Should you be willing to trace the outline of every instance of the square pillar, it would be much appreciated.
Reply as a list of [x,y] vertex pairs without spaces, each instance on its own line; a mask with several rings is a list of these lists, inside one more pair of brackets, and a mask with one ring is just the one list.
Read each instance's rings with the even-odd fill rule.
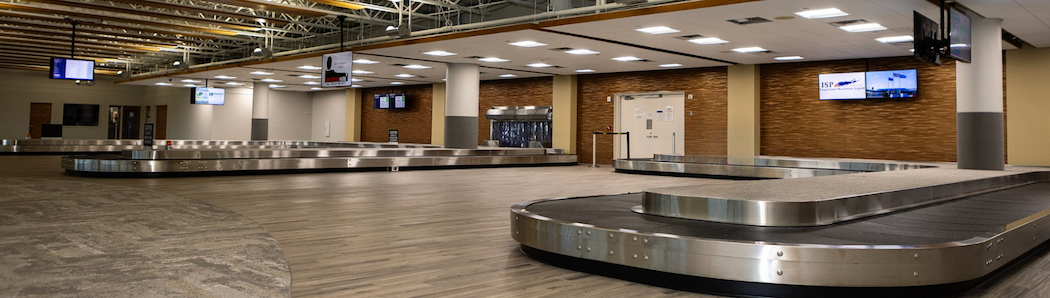
[[731,163],[744,164],[754,164],[754,158],[760,154],[760,74],[758,65],[733,65],[728,67],[728,125],[727,130],[728,158]]
[[553,100],[552,147],[558,149],[562,149],[565,154],[576,154],[577,106],[577,76],[573,75],[558,75],[553,77]]

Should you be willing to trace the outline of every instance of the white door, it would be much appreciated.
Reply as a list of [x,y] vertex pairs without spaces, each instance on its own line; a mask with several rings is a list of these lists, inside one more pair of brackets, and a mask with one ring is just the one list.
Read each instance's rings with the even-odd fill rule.
[[[649,94],[627,94],[618,96],[618,113],[616,130],[622,132],[630,132],[630,158],[652,158],[654,154],[684,153],[684,94],[678,93],[661,92]],[[614,150],[617,158],[627,158],[628,144],[625,137],[619,137],[618,141],[614,143]]]

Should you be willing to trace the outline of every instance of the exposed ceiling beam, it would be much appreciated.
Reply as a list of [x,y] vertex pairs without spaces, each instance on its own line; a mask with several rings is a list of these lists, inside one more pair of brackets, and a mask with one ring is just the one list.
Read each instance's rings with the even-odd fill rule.
[[[173,48],[178,47],[174,45],[160,44],[156,43],[135,41],[106,38],[100,38],[96,37],[88,38],[77,39],[77,43],[111,45],[122,45],[120,44],[147,46],[159,48]],[[40,40],[62,42],[69,42],[71,41],[69,37],[51,37],[25,33],[5,31],[0,31],[0,36],[31,39]],[[110,41],[113,43],[106,43],[100,41]]]
[[43,13],[59,15],[63,15],[71,17],[87,19],[94,19],[151,26],[173,29],[189,30],[209,33],[227,36],[235,36],[240,34],[239,32],[230,30],[216,29],[193,26],[150,21],[104,16],[92,14],[72,12],[23,5],[19,5],[4,3],[0,3],[0,9],[4,9],[16,11]]
[[[96,23],[85,23],[80,25],[81,27],[86,26],[125,31],[129,30],[134,31],[161,34],[170,36],[200,38],[198,39],[213,40],[219,38],[218,36],[214,36],[197,34],[175,31],[157,30],[159,29],[121,26]],[[0,10],[0,16],[4,16],[17,18],[38,20],[64,24],[68,26],[69,21],[60,17],[52,16],[39,15],[20,12]]]
[[[0,55],[4,54],[11,55],[21,55],[43,57],[47,58],[56,57],[68,57],[69,52],[64,54],[66,55],[56,54],[41,53],[23,52],[15,51],[0,49]],[[112,56],[90,54],[74,54],[75,59],[80,59],[87,58],[92,60],[96,58],[103,59],[115,60],[120,57]]]
[[[167,46],[182,46],[185,44],[181,42],[170,42],[158,40],[148,40],[134,39],[118,38],[106,36],[101,36],[93,34],[89,35],[78,30],[77,35],[77,40],[102,40],[116,42],[150,45]],[[58,36],[67,35],[69,34],[42,30],[36,30],[27,28],[9,27],[0,26],[0,32],[14,33],[33,34],[48,36]]]
[[270,11],[272,12],[299,15],[310,18],[326,16],[330,14],[317,11],[299,8],[288,5],[281,5],[273,2],[241,0],[206,0],[209,2],[219,3],[224,4],[249,8],[256,10]]
[[[27,49],[29,45],[0,42],[0,50],[15,51],[25,51],[29,50],[37,52],[48,53],[53,53],[57,55],[68,54],[69,52],[69,48],[55,45],[33,45]],[[126,53],[114,51],[107,51],[77,48],[76,52],[82,54],[106,55],[111,56],[126,56],[130,57],[130,55]]]
[[[184,39],[162,36],[154,36],[143,34],[138,34],[114,31],[97,30],[82,28],[77,28],[78,33],[84,32],[85,33],[109,35],[120,36],[152,40],[158,40],[170,42],[176,42],[199,43],[199,41],[191,39]],[[71,31],[71,26],[59,26],[26,22],[4,19],[0,19],[0,28],[5,28],[4,25],[14,25],[37,28],[66,31]],[[11,26],[11,28],[21,28],[19,27]]]
[[234,18],[264,20],[268,23],[275,24],[281,26],[288,24],[289,21],[262,15],[257,16],[255,15],[242,14],[218,10],[209,9],[201,7],[196,7],[183,5],[179,5],[174,3],[165,3],[137,0],[106,0],[108,1],[136,5],[166,9],[201,13]]
[[[90,48],[108,50],[117,50],[131,52],[153,52],[162,53],[160,48],[153,47],[126,45],[120,45],[104,43],[86,42],[78,42],[76,46],[78,48]],[[22,37],[13,37],[0,34],[0,44],[4,41],[22,43],[35,44],[44,43],[51,44],[68,45],[70,41],[56,41],[37,39],[38,38],[29,39]],[[181,53],[176,53],[172,52],[173,55],[181,55]]]
[[258,31],[262,29],[260,25],[252,26],[234,22],[215,20],[209,20],[172,14],[152,12],[143,10],[131,9],[80,2],[57,0],[21,0],[19,1],[41,3],[86,9],[104,11],[132,15],[137,15],[163,19],[167,19],[204,24],[208,24],[237,30],[254,31]]
[[366,7],[357,3],[346,2],[334,0],[306,0],[308,1],[316,3],[328,5],[338,7],[354,10],[360,10]]

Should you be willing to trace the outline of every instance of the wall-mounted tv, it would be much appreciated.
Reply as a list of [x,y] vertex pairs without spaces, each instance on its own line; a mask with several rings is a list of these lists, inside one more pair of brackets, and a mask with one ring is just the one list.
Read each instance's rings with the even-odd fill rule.
[[943,43],[939,37],[939,27],[937,23],[916,11],[913,11],[914,54],[914,57],[919,60],[939,66],[941,66],[940,53]]
[[827,100],[870,99],[888,99],[915,98],[918,94],[918,78],[916,69],[844,73],[821,74],[818,76],[819,86],[819,100]]
[[862,99],[868,98],[865,91],[865,83],[866,77],[864,72],[855,72],[853,73],[844,73],[822,74],[818,75],[819,87],[819,100],[825,100]]
[[91,104],[63,104],[63,121],[62,125],[75,126],[98,126],[99,112],[99,105]]
[[374,97],[374,108],[377,109],[389,109],[391,108],[390,99],[390,94],[375,94]]
[[949,10],[949,22],[950,26],[949,37],[949,56],[957,60],[965,62],[971,62],[971,19],[962,12],[953,8]]
[[390,94],[391,99],[392,97],[393,103],[393,108],[396,109],[406,109],[408,108],[407,103],[407,98],[405,94]]
[[882,71],[866,72],[866,98],[871,99],[912,98],[916,98],[917,94],[918,82],[916,69],[910,69],[906,70]]
[[76,80],[83,80],[90,81],[94,80],[94,67],[95,61],[89,60],[82,60],[63,58],[51,58],[50,71],[50,77],[53,79]]
[[225,89],[219,88],[210,88],[196,87],[191,89],[191,104],[224,105],[225,99]]

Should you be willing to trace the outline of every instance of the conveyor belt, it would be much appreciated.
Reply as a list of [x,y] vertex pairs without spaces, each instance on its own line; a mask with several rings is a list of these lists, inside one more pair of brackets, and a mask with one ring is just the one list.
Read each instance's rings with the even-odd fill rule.
[[913,209],[865,219],[818,227],[768,227],[741,225],[647,215],[632,212],[631,208],[642,203],[642,193],[545,201],[527,206],[527,210],[538,215],[561,220],[590,224],[601,227],[630,229],[645,233],[661,233],[692,237],[732,241],[834,245],[918,245],[962,241],[989,233],[1001,233],[1004,226],[1039,211],[1050,209],[1050,182],[1043,182],[975,196],[927,207]]
[[594,267],[618,277],[653,282],[653,275],[663,279],[685,279],[671,286],[697,291],[737,295],[800,297],[856,297],[887,296],[928,297],[966,290],[1050,239],[1050,182],[1037,182],[1024,185],[881,215],[816,227],[763,227],[665,217],[637,213],[631,210],[642,203],[642,194],[622,194],[590,197],[554,199],[516,204],[511,210],[512,235],[526,253],[557,265]]
[[725,156],[696,156],[666,155],[658,154],[652,159],[619,159],[613,161],[613,167],[619,172],[635,174],[647,174],[726,179],[776,179],[826,176],[868,172],[892,171],[935,167],[928,165],[923,165],[896,163],[844,161],[788,159],[774,158],[756,158],[747,160],[747,163],[731,163]]

